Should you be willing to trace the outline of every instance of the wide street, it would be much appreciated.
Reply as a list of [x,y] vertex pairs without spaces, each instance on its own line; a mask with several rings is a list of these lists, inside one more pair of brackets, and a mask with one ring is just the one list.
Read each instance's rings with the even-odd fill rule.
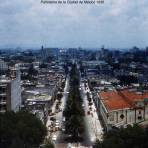
[[[102,140],[103,129],[101,126],[100,121],[99,121],[95,106],[93,100],[92,102],[91,109],[92,107],[91,112],[90,109],[90,108],[88,104],[87,93],[87,92],[91,93],[90,92],[87,82],[85,88],[84,82],[80,81],[80,86],[79,88],[81,96],[83,99],[83,105],[85,113],[84,119],[85,123],[84,127],[85,125],[84,141],[80,144],[88,147],[93,145],[92,144],[96,141],[96,139]],[[65,107],[66,101],[68,97],[69,91],[69,76],[67,76],[64,90],[62,99],[60,100],[62,101],[60,107],[61,111],[56,113],[56,100],[54,103],[52,107],[52,112],[55,113],[52,117],[54,117],[59,124],[60,130],[59,130],[55,132],[48,132],[48,137],[52,140],[56,147],[63,147],[63,148],[67,147],[67,143],[64,140],[64,134],[62,131],[64,128],[64,122],[63,111]],[[46,125],[49,130],[52,121],[50,120],[51,116],[48,117],[47,125]],[[88,114],[88,110],[89,112],[90,110],[90,114]],[[92,97],[91,94],[90,96]]]

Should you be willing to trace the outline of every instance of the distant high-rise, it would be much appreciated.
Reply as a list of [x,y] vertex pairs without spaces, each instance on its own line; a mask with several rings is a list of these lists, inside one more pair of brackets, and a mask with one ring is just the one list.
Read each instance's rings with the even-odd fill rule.
[[8,70],[8,66],[7,63],[0,59],[0,72],[3,71],[7,71]]
[[44,48],[42,45],[41,50],[41,54],[43,62],[44,61],[51,57],[55,57],[53,58],[57,57],[56,58],[58,57],[59,49],[57,48]]

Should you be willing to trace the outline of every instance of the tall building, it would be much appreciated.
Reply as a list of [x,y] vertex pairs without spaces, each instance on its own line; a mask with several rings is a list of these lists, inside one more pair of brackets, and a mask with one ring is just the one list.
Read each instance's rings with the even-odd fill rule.
[[13,71],[13,72],[10,77],[2,76],[1,75],[0,82],[0,112],[2,113],[8,111],[19,111],[19,110],[21,106],[21,89],[20,80],[20,76],[19,72]]
[[41,50],[41,56],[43,61],[47,60],[49,57],[51,60],[51,57],[55,59],[56,58],[58,58],[59,49],[57,48],[44,48],[42,45]]
[[0,73],[2,73],[8,70],[8,66],[7,63],[0,59]]

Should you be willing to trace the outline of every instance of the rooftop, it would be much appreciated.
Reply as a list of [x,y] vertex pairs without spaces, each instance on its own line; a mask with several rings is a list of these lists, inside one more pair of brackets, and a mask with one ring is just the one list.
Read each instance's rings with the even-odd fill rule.
[[108,111],[117,110],[127,108],[131,108],[135,107],[136,100],[137,101],[142,101],[140,100],[144,101],[144,99],[148,98],[148,92],[142,93],[144,94],[140,93],[139,93],[135,91],[130,91],[127,89],[123,89],[125,90],[116,91],[118,90],[108,91],[101,91],[99,94],[100,97],[103,103]]
[[26,100],[28,101],[32,101],[36,102],[41,101],[50,101],[51,100],[51,96],[47,95],[48,94],[43,94],[43,95],[29,96],[30,97]]

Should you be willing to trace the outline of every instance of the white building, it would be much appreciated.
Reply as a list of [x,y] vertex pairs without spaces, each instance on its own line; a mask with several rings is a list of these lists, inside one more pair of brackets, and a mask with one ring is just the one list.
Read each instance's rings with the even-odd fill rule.
[[104,126],[107,129],[105,130],[109,130],[113,128],[114,127],[125,127],[129,124],[132,125],[135,123],[141,123],[147,121],[148,121],[148,92],[141,93],[139,92],[133,91],[126,89],[122,90],[120,90],[102,91],[98,93],[98,97],[99,97],[98,101],[97,101],[99,105],[99,113],[100,113],[103,120]]
[[16,77],[10,78],[2,76],[0,79],[0,112],[11,111],[19,111],[19,110],[21,106],[21,91],[20,78],[20,74],[18,73],[17,72]]

